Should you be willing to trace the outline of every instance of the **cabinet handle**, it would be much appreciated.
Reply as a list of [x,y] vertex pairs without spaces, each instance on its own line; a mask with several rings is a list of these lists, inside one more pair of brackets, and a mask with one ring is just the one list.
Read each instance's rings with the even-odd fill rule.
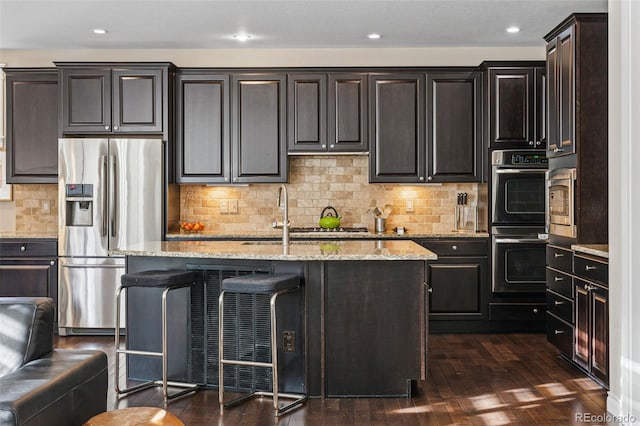
[[564,255],[565,254],[561,253],[556,252],[555,254],[554,252],[554,257],[557,258],[564,257]]
[[50,260],[50,265],[53,266],[54,266],[56,262],[52,260],[51,262]]
[[428,286],[427,292],[429,293],[433,293],[433,288],[429,287]]
[[432,181],[433,177],[432,176],[428,176],[427,180],[430,181]]
[[564,149],[562,148],[556,148],[552,151],[555,153],[564,152]]
[[596,270],[598,268],[595,266],[586,265],[585,268],[586,271]]
[[114,126],[114,130],[117,130],[115,131],[119,130],[119,126]]
[[533,308],[533,313],[536,314],[538,313],[538,308]]
[[554,334],[556,335],[561,334],[565,334],[565,331],[563,330],[554,330]]
[[426,179],[422,176],[420,176],[419,178],[419,182],[420,180],[421,182],[425,180]]
[[27,246],[25,245],[21,245],[20,247],[20,251],[25,251],[27,250]]
[[454,244],[451,248],[453,249],[451,250],[455,250],[453,251],[457,250],[457,246],[455,245]]
[[554,276],[554,281],[556,282],[563,281],[564,279],[564,277],[556,276],[555,278]]
[[322,144],[322,148],[326,148],[326,144]]
[[558,300],[554,301],[554,305],[557,306],[563,305],[567,303],[563,301],[556,301]]
[[228,176],[227,178],[226,176],[224,179],[225,182],[228,182],[229,180]]
[[334,148],[335,146],[336,145],[332,144],[331,143],[330,148]]
[[541,145],[541,141],[536,141],[535,145],[536,143],[536,146],[540,146]]
[[109,130],[110,127],[108,126],[104,126],[105,130]]
[[532,146],[534,145],[534,142],[533,141],[529,141],[529,145]]
[[584,290],[587,291],[591,291],[592,289],[592,287],[590,285],[586,284],[584,286]]

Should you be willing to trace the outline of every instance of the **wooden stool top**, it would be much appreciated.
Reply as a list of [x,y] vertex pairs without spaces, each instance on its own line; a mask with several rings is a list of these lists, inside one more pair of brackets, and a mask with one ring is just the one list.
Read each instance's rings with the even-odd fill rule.
[[154,407],[129,407],[131,408],[117,409],[112,411],[108,411],[95,416],[85,422],[84,426],[143,426],[150,425],[173,426],[184,426],[184,423],[174,415],[162,409]]

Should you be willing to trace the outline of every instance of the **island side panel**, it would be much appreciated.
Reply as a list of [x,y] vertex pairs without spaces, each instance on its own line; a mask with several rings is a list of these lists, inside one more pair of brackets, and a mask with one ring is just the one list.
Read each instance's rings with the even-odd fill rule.
[[327,262],[324,281],[325,295],[325,366],[324,371],[327,396],[406,396],[410,394],[409,381],[424,378],[426,345],[425,261],[361,261],[356,262]]

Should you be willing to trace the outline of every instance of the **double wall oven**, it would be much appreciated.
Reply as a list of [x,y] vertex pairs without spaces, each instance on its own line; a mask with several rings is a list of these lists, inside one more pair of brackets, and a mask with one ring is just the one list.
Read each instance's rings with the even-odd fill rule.
[[491,213],[492,289],[494,293],[531,293],[544,292],[546,281],[546,246],[547,240],[544,236],[545,230],[546,176],[548,161],[543,152],[524,150],[497,150],[492,152]]

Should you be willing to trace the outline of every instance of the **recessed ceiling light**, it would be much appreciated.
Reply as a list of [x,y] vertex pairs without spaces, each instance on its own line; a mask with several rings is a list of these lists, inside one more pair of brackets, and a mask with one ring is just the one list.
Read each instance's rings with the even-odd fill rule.
[[251,35],[247,34],[236,34],[232,36],[234,37],[233,38],[238,41],[243,42],[250,40],[252,37]]
[[520,30],[520,28],[516,26],[511,26],[506,29],[506,32],[511,33],[518,33]]
[[103,35],[108,33],[108,31],[104,29],[102,29],[97,28],[92,30],[92,32],[95,34]]
[[370,35],[369,33],[367,37],[370,39],[380,39],[381,37],[381,35],[377,33],[371,33]]

